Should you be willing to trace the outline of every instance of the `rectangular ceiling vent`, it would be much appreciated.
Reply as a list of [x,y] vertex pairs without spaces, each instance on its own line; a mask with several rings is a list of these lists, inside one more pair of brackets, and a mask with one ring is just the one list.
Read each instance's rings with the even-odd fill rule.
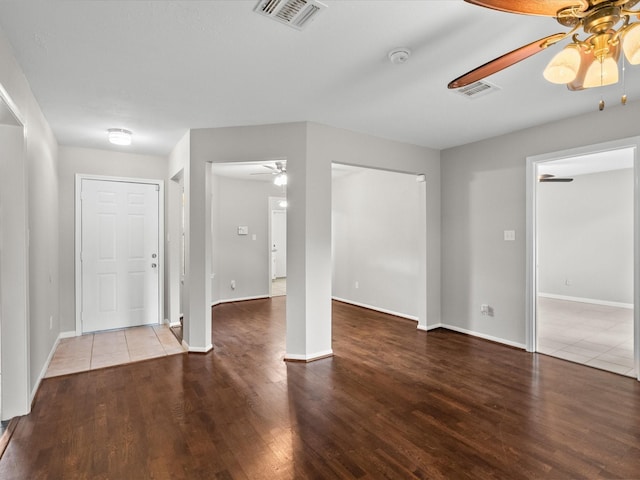
[[500,88],[490,83],[483,81],[478,81],[461,88],[456,89],[456,93],[467,98],[475,99],[489,94],[494,92],[500,90]]
[[327,6],[316,0],[260,0],[253,11],[287,25],[298,30],[302,30],[324,10]]

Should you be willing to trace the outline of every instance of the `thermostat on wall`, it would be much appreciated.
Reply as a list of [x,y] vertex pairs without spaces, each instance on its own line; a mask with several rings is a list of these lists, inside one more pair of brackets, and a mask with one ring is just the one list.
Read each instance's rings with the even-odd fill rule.
[[248,235],[248,226],[238,226],[237,229],[238,235]]

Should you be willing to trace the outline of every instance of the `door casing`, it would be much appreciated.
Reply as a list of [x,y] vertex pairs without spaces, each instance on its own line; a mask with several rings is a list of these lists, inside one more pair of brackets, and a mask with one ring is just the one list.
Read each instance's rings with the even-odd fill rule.
[[634,159],[634,224],[633,228],[634,236],[634,302],[634,365],[638,380],[640,380],[640,213],[640,136],[618,140],[565,150],[527,157],[526,174],[526,317],[526,328],[525,335],[527,352],[537,352],[536,315],[536,300],[538,280],[537,275],[537,243],[536,206],[537,180],[536,175],[537,165],[543,162],[620,149],[633,149]]
[[83,180],[114,181],[132,183],[144,183],[158,186],[159,200],[159,215],[158,224],[159,236],[158,261],[159,289],[158,302],[159,322],[164,318],[164,267],[165,259],[164,250],[165,240],[164,217],[164,180],[106,176],[80,174],[76,174],[75,191],[75,283],[76,317],[76,336],[82,335],[82,269],[81,258],[82,234],[81,189]]

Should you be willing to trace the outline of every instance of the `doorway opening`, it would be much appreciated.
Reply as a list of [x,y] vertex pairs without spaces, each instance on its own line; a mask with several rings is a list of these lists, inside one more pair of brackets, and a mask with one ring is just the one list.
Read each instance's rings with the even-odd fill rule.
[[270,297],[286,295],[287,265],[287,202],[286,197],[269,197],[269,240],[270,262]]
[[637,178],[635,145],[623,142],[530,158],[528,172],[531,194],[528,203],[531,231],[528,246],[530,273],[528,332],[527,347],[530,351],[542,353],[574,362],[637,378],[637,273],[637,247],[634,241],[637,229],[637,193],[634,188]]
[[4,89],[0,85],[0,420],[4,421],[30,412],[29,361],[29,295],[27,189],[24,124],[17,109]]
[[263,161],[218,163],[212,163],[212,192],[211,203],[212,241],[212,281],[211,304],[257,299],[286,294],[287,223],[286,188],[286,159]]
[[426,250],[427,246],[426,229],[426,202],[424,176],[419,174],[353,166],[333,163],[332,172],[332,297],[337,300],[416,321],[418,328],[426,330]]

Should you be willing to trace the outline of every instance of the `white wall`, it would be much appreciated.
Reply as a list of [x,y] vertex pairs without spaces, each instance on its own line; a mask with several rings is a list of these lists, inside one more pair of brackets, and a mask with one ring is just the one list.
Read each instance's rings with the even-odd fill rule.
[[358,169],[351,173],[334,178],[332,188],[332,204],[333,270],[332,293],[334,297],[416,319],[418,315],[418,284],[420,251],[419,216],[423,211],[420,207],[419,185],[413,175],[370,169]]
[[576,175],[572,183],[539,183],[537,188],[538,244],[538,269],[539,293],[566,296],[602,301],[633,304],[633,216],[634,182],[633,168],[585,175]]
[[[640,104],[635,102],[624,107],[607,107],[603,112],[595,111],[583,115],[475,143],[442,151],[442,289],[443,323],[462,329],[520,345],[525,343],[526,235],[526,189],[525,178],[526,157],[636,136]],[[495,317],[482,316],[479,309],[482,302],[494,306]],[[503,241],[503,230],[516,230],[516,242]]]
[[[282,190],[270,182],[233,179],[215,175],[215,164],[213,168],[215,180],[213,191],[213,206],[215,222],[213,226],[213,272],[215,273],[213,291],[219,295],[211,299],[214,302],[269,295],[269,271],[270,253],[268,236],[269,232],[269,196],[282,196]],[[237,226],[248,226],[248,235],[238,235]],[[235,280],[235,290],[230,287],[231,280]]]
[[[25,208],[30,236],[28,258],[23,258],[24,265],[28,265],[29,307],[29,324],[24,326],[25,318],[11,318],[12,322],[18,323],[27,336],[12,343],[12,351],[3,350],[3,376],[9,372],[18,381],[11,396],[20,398],[19,405],[15,404],[12,411],[3,410],[3,416],[25,414],[29,409],[29,393],[33,394],[59,331],[58,282],[58,212],[57,197],[58,185],[56,173],[57,165],[57,143],[21,69],[14,57],[9,43],[0,31],[0,84],[17,108],[25,126],[25,156],[15,161],[27,161],[21,166],[25,176],[26,194],[13,198],[13,208],[16,212]],[[3,178],[6,181],[22,182],[20,178]],[[51,327],[49,317],[54,318]],[[17,236],[25,233],[16,231]],[[4,408],[9,406],[5,401]]]
[[163,157],[133,154],[121,152],[61,146],[59,152],[59,197],[60,215],[59,219],[60,233],[59,251],[60,267],[60,330],[64,332],[75,331],[75,224],[75,186],[76,174],[84,174],[161,180],[165,181],[167,173],[167,158]]
[[[394,141],[318,124],[310,124],[310,137],[314,154],[335,163],[386,170],[390,169],[415,174],[424,174],[426,178],[426,212],[427,250],[426,255],[427,299],[427,324],[429,328],[439,324],[441,319],[441,285],[441,249],[440,152],[436,150]],[[327,192],[318,192],[319,196]]]

